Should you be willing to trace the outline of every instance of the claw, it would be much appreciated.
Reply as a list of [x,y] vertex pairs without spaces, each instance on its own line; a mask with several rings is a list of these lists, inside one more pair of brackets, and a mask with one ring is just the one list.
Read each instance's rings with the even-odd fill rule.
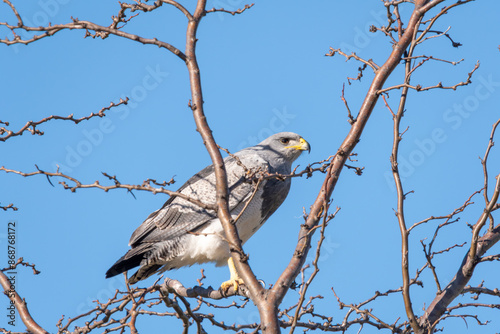
[[226,294],[231,287],[231,285],[234,289],[234,291],[237,291],[239,286],[240,285],[244,285],[244,281],[240,278],[239,277],[236,279],[231,279],[222,283],[220,288],[221,288]]
[[239,285],[244,285],[244,281],[243,280],[239,275],[234,265],[234,263],[231,257],[228,260],[228,265],[230,272],[230,278],[229,280],[222,283],[220,287],[223,292],[227,293],[227,292],[231,286],[234,288],[234,292],[238,290]]

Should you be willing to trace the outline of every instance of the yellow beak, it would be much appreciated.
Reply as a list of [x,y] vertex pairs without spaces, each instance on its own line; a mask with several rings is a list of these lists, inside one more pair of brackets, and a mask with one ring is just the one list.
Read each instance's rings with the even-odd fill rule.
[[306,151],[310,152],[311,149],[309,144],[306,140],[301,137],[300,140],[300,144],[296,145],[288,146],[284,148],[293,148],[297,150]]

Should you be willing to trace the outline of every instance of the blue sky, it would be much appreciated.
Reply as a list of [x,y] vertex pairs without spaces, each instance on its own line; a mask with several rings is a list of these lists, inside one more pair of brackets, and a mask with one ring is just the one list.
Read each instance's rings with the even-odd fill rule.
[[[40,126],[44,136],[25,134],[2,143],[2,166],[27,172],[35,170],[35,163],[43,170],[54,171],[56,166],[85,183],[106,182],[100,172],[116,175],[122,183],[137,184],[148,178],[177,181],[172,191],[210,162],[187,105],[190,97],[187,71],[182,61],[165,50],[112,36],[105,40],[84,38],[84,31],[65,31],[27,46],[1,46],[0,120],[10,122],[10,129],[19,129],[29,120],[38,120],[50,115],[86,116],[128,95],[129,105],[110,110],[106,116],[78,124],[55,121]],[[347,77],[356,77],[359,64],[340,57],[324,57],[330,47],[341,48],[382,64],[392,47],[383,34],[367,32],[371,24],[385,24],[385,10],[380,1],[260,2],[240,16],[215,13],[205,16],[199,29],[198,54],[202,75],[206,114],[218,144],[234,152],[279,131],[293,131],[302,135],[312,146],[312,152],[296,160],[300,167],[333,155],[349,130],[345,108],[340,98],[343,83],[351,110],[358,110],[373,74],[366,70],[361,82],[347,83]],[[481,64],[469,86],[447,91],[410,92],[402,127],[410,126],[401,145],[400,166],[406,192],[414,189],[405,204],[408,224],[428,217],[449,214],[484,184],[479,157],[484,154],[493,122],[499,118],[500,83],[498,27],[499,2],[482,0],[461,6],[447,13],[435,27],[449,32],[453,39],[464,45],[455,49],[444,37],[432,39],[415,52],[453,61],[464,60],[457,66],[432,61],[413,76],[413,83],[428,86],[442,81],[445,86],[465,80],[477,61]],[[1,205],[12,203],[20,210],[2,212],[1,226],[14,219],[18,225],[18,254],[36,265],[42,273],[34,277],[28,269],[19,273],[19,292],[27,299],[32,316],[51,332],[62,314],[72,317],[92,307],[91,300],[109,298],[116,288],[124,289],[122,277],[104,280],[104,273],[128,248],[128,239],[135,228],[168,197],[135,191],[135,198],[123,191],[78,190],[72,194],[54,181],[53,188],[44,177],[25,178],[0,172]],[[333,195],[333,205],[342,209],[328,228],[318,276],[309,295],[325,295],[316,308],[340,321],[346,312],[338,310],[331,286],[345,303],[366,301],[375,292],[400,287],[400,235],[393,209],[397,204],[389,163],[392,141],[392,118],[380,100],[355,151],[358,155],[356,165],[365,168],[361,177],[345,169]],[[288,199],[263,228],[244,246],[257,277],[269,284],[274,283],[293,253],[304,209],[312,204],[324,176],[318,173],[309,179],[295,178]],[[113,1],[43,0],[20,4],[18,9],[34,25],[69,22],[71,16],[107,25],[119,6]],[[163,40],[184,49],[186,17],[167,6],[150,14],[142,14],[127,25],[126,31]],[[436,251],[471,239],[467,223],[474,224],[482,210],[483,198],[479,196],[457,224],[444,228],[434,246]],[[195,284],[201,268],[205,269],[207,285],[217,286],[228,277],[228,269],[206,264],[167,273],[187,286]],[[412,274],[426,262],[419,241],[433,234],[436,222],[417,229],[411,234],[410,270]],[[373,305],[375,314],[391,324],[404,314],[400,295],[382,298]],[[465,252],[466,245],[434,260],[444,283],[452,277]],[[471,284],[498,288],[500,268],[496,263],[481,264]],[[435,290],[430,272],[424,273],[425,288],[411,288],[417,315],[432,300]],[[228,322],[258,322],[258,312],[251,306],[220,315]],[[178,319],[144,318],[139,325],[143,332],[154,332],[155,326],[182,326]],[[479,331],[473,321],[447,320],[445,333]],[[481,310],[481,320],[493,320],[485,334],[499,330],[498,312]],[[490,183],[499,172],[500,155],[496,146],[490,155]],[[243,8],[244,1],[210,1],[208,7]],[[386,83],[387,87],[403,81],[400,67]],[[0,12],[1,21],[15,22],[3,3]],[[291,290],[283,304],[284,308],[296,303],[297,293]],[[398,104],[398,91],[392,91],[388,100],[394,110]],[[489,253],[500,253],[498,244]],[[6,226],[0,233],[4,244]],[[207,323],[208,332],[218,332]],[[1,38],[9,33],[0,29]]]

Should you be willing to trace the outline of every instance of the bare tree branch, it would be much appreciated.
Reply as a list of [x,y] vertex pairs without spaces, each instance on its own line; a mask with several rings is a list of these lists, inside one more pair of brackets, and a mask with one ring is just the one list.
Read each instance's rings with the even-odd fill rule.
[[[71,23],[38,27],[27,26],[10,0],[4,0],[16,18],[17,24],[0,22],[0,26],[9,29],[13,37],[0,39],[6,45],[31,43],[64,30],[84,29],[87,37],[104,39],[113,35],[167,49],[186,63],[190,80],[191,98],[189,104],[199,133],[215,167],[216,181],[216,203],[204,203],[164,188],[174,181],[159,182],[149,178],[140,185],[121,184],[117,177],[102,173],[112,185],[101,185],[98,180],[88,185],[58,170],[54,173],[41,170],[29,173],[1,167],[0,171],[24,176],[45,175],[50,183],[51,177],[61,177],[63,187],[74,192],[78,189],[93,188],[109,191],[114,189],[139,190],[178,196],[208,210],[216,211],[223,227],[233,260],[245,283],[236,290],[232,287],[227,292],[203,287],[203,272],[198,286],[187,288],[181,282],[167,278],[162,285],[153,284],[150,288],[131,288],[128,284],[125,292],[117,291],[107,303],[96,302],[95,308],[63,323],[64,317],[58,323],[59,333],[65,332],[79,320],[89,319],[84,327],[76,327],[75,332],[87,332],[101,327],[107,332],[138,332],[137,320],[140,315],[168,316],[178,318],[185,334],[193,324],[198,333],[205,333],[203,323],[205,319],[218,328],[235,332],[250,330],[254,332],[277,333],[283,328],[288,328],[292,334],[296,329],[344,332],[352,326],[388,329],[393,333],[431,333],[439,321],[449,317],[472,318],[484,325],[476,315],[456,315],[449,312],[468,307],[497,307],[497,304],[468,303],[449,306],[459,294],[470,293],[476,298],[482,293],[498,297],[498,289],[465,287],[478,263],[499,260],[499,254],[485,256],[486,251],[500,239],[500,226],[495,226],[491,213],[499,208],[500,176],[489,200],[487,161],[496,127],[500,122],[495,123],[482,163],[485,177],[484,196],[486,204],[484,212],[473,227],[471,247],[456,275],[444,289],[433,262],[434,255],[446,253],[465,244],[455,244],[439,251],[432,251],[433,244],[442,228],[458,221],[457,215],[470,205],[476,192],[461,206],[448,215],[427,218],[408,227],[404,212],[405,199],[410,192],[404,192],[398,169],[398,150],[401,139],[406,130],[400,132],[400,123],[405,111],[408,90],[453,89],[469,84],[480,63],[470,72],[466,80],[451,86],[436,85],[425,87],[410,84],[411,75],[431,61],[456,65],[462,61],[450,61],[426,55],[414,56],[415,47],[429,39],[444,36],[454,43],[447,31],[432,29],[435,22],[449,10],[472,0],[459,1],[442,9],[427,21],[422,20],[425,14],[445,0],[407,0],[383,1],[387,11],[388,26],[372,27],[371,31],[381,31],[392,40],[393,50],[381,67],[371,59],[366,60],[353,53],[349,55],[338,49],[331,48],[327,56],[339,54],[348,60],[353,58],[362,63],[355,78],[347,78],[348,82],[361,79],[368,65],[374,72],[374,78],[355,118],[352,114],[342,91],[342,99],[347,109],[351,128],[336,154],[323,161],[308,165],[304,170],[297,172],[297,168],[288,175],[270,174],[264,171],[252,171],[245,182],[255,183],[256,189],[262,180],[273,178],[281,179],[303,176],[310,177],[315,171],[326,173],[323,183],[299,233],[295,250],[286,268],[272,287],[266,290],[256,278],[250,267],[234,224],[236,220],[229,214],[227,177],[219,146],[215,141],[205,115],[200,73],[196,52],[197,30],[202,19],[208,13],[220,12],[234,15],[242,13],[254,4],[233,11],[222,8],[206,10],[206,0],[198,0],[192,12],[178,2],[170,0],[159,0],[152,2],[138,0],[133,3],[119,3],[119,10],[108,27],[73,17]],[[402,286],[396,289],[380,292],[361,303],[346,304],[334,293],[341,308],[349,308],[342,322],[334,325],[333,317],[314,312],[314,304],[324,296],[305,297],[319,270],[318,262],[327,224],[334,215],[328,214],[332,194],[343,167],[354,169],[360,175],[363,168],[346,165],[381,94],[394,119],[391,165],[397,191],[397,206],[396,213],[402,241],[401,252]],[[129,22],[140,14],[158,10],[164,4],[172,6],[187,18],[186,44],[184,52],[170,44],[153,38],[147,38],[124,31]],[[241,307],[237,304],[218,306],[213,302],[230,296],[242,296],[246,298],[242,308],[250,299],[258,308],[261,320],[253,323],[228,325],[200,309],[207,307],[220,308]],[[431,241],[427,244],[421,241],[427,261],[411,279],[409,271],[409,236],[413,228],[435,220],[445,220],[437,226]],[[409,288],[416,284],[422,286],[419,276],[427,267],[431,270],[439,292],[422,317],[416,317]],[[367,304],[382,296],[387,296],[395,293],[402,293],[407,319],[400,322],[398,317],[393,324],[380,318]],[[0,128],[1,141],[28,132],[39,135],[44,134],[36,127],[53,119],[72,121],[76,124],[96,116],[103,117],[106,110],[127,102],[128,98],[103,109],[98,113],[82,118],[51,116],[37,122],[31,121],[18,131],[8,130],[9,123],[0,121],[5,127]],[[302,279],[297,304],[279,312],[279,307],[289,289],[297,286],[295,280],[300,273]],[[320,237],[313,262],[313,271],[306,280],[304,266],[315,230],[320,230]],[[393,70],[403,61],[405,65],[405,78],[402,84],[383,87]],[[401,89],[402,93],[397,111],[390,109],[387,91]],[[407,23],[402,19],[399,8],[402,3],[415,7]],[[170,310],[162,313],[150,308],[157,304]],[[483,227],[489,218],[491,227],[484,234]],[[17,209],[11,203],[2,210]],[[19,31],[27,32],[29,37],[18,36]]]
[[201,297],[208,298],[216,300],[222,299],[231,296],[240,295],[245,297],[249,297],[248,296],[239,291],[235,291],[234,287],[230,287],[228,291],[224,292],[219,289],[215,290],[211,287],[207,288],[203,288],[200,286],[195,286],[191,288],[187,288],[183,286],[181,282],[166,277],[164,284],[162,286],[162,290],[170,292],[174,292],[178,295],[184,297]]
[[431,86],[423,87],[420,85],[416,85],[416,86],[405,83],[385,88],[378,91],[379,94],[387,92],[392,90],[404,88],[408,88],[413,89],[420,92],[429,90],[434,89],[449,89],[456,90],[458,87],[467,85],[471,83],[471,78],[473,74],[479,67],[479,63],[478,61],[472,71],[468,73],[468,76],[466,80],[451,86],[443,86],[441,82],[435,85]]
[[500,224],[491,230],[487,232],[476,241],[477,248],[475,252],[476,258],[471,259],[469,255],[470,251],[465,256],[456,274],[453,278],[443,290],[442,293],[438,294],[426,310],[424,315],[420,319],[421,324],[426,324],[430,327],[433,328],[437,323],[446,310],[448,306],[461,292],[472,276],[475,267],[477,263],[477,258],[483,255],[484,253],[500,240]]
[[[318,223],[324,213],[323,211],[324,203],[328,202],[334,188],[347,158],[357,143],[375,105],[378,99],[379,91],[383,88],[383,84],[402,58],[407,48],[412,42],[422,18],[425,13],[441,1],[433,1],[417,0],[415,3],[415,8],[408,22],[407,28],[397,44],[395,44],[390,56],[387,60],[377,71],[363,103],[358,113],[357,120],[352,126],[350,131],[333,159],[322,187],[315,201],[312,206],[306,222],[302,227],[299,234],[298,243],[293,256],[289,264],[276,283],[270,291],[270,295],[275,305],[279,305],[286,292],[300,271],[310,246],[310,237],[313,233],[309,233]],[[413,316],[410,321],[414,329],[419,330],[419,326]]]
[[500,297],[500,292],[498,288],[493,289],[489,289],[482,286],[482,282],[479,286],[475,287],[467,286],[462,290],[462,294],[469,293],[476,295],[470,298],[477,300],[480,294],[484,294],[494,296]]
[[0,206],[0,210],[1,209],[5,211],[9,210],[10,209],[14,211],[16,211],[19,209],[12,204],[14,203],[11,203],[6,206]]
[[375,73],[380,68],[372,59],[366,60],[358,56],[353,52],[349,55],[345,53],[340,49],[335,49],[331,47],[330,48],[330,52],[324,55],[327,56],[332,57],[337,53],[345,57],[347,61],[353,58],[358,61],[359,61],[368,66],[370,66]]
[[[84,120],[88,120],[95,117],[99,117],[101,118],[105,116],[105,111],[107,111],[114,107],[127,104],[129,99],[127,97],[125,100],[121,99],[118,103],[111,102],[109,106],[103,108],[96,113],[92,113],[88,116],[83,117],[79,118],[74,118],[73,113],[66,117],[54,115],[44,118],[39,121],[30,121],[25,124],[21,129],[16,132],[9,130],[4,127],[0,127],[0,136],[3,135],[0,140],[4,142],[8,139],[13,137],[22,135],[24,132],[29,131],[33,135],[43,135],[44,132],[36,128],[39,124],[45,123],[51,120],[59,120],[70,121],[76,124],[78,124]],[[9,122],[4,122],[0,121],[0,122],[9,127]]]
[[[21,298],[17,292],[7,276],[4,272],[8,272],[10,270],[14,270],[18,265],[31,266],[35,274],[39,273],[34,266],[24,262],[23,258],[19,258],[17,262],[13,265],[0,271],[0,284],[8,298],[10,299],[11,305],[14,305],[18,312],[23,322],[29,331],[36,334],[48,334],[48,332],[41,327],[32,317],[28,309],[26,301],[22,298]],[[7,332],[6,330],[3,331]]]
[[306,296],[307,291],[312,282],[320,270],[318,264],[319,259],[321,252],[321,247],[324,240],[324,235],[326,227],[329,221],[333,219],[339,211],[341,209],[337,207],[336,211],[332,214],[328,215],[329,205],[330,204],[326,204],[324,209],[325,213],[323,217],[323,221],[321,225],[320,236],[316,250],[315,257],[312,264],[314,269],[309,278],[302,286],[299,293],[300,297],[296,307],[296,312],[292,319],[292,323],[290,331],[290,334],[293,333],[297,325],[297,323],[300,319],[300,312]]
[[471,247],[469,253],[469,258],[474,261],[476,260],[479,235],[479,234],[486,221],[490,215],[492,211],[497,204],[500,193],[500,173],[496,178],[497,182],[491,200],[487,204],[485,209],[483,213],[476,224],[474,225],[473,230],[472,236]]
[[[475,203],[471,201],[473,197],[477,194],[479,194],[482,190],[478,191],[476,191],[467,199],[463,205],[453,211],[451,214],[442,216],[432,216],[413,224],[408,230],[409,232],[414,228],[422,224],[424,224],[430,221],[435,220],[441,220],[445,219],[444,223],[438,226],[438,229],[442,227],[443,226],[448,225],[453,218],[459,213],[463,212],[468,206],[473,204]],[[438,230],[437,229],[434,235],[433,239],[435,239]]]
[[[500,118],[493,126],[490,136],[487,148],[483,158],[482,159],[480,158],[483,169],[484,179],[484,194],[483,192],[485,202],[487,206],[489,201],[488,196],[488,174],[487,161],[491,150],[494,145],[494,136],[497,128],[500,123]],[[492,228],[494,224],[494,223],[493,219],[491,215],[489,215],[490,223],[490,228]]]
[[234,11],[227,10],[223,8],[215,8],[215,7],[211,9],[206,11],[206,13],[220,12],[227,13],[232,15],[241,14],[248,9],[249,9],[254,6],[254,3],[250,4],[251,5],[246,4],[243,9],[238,9]]
[[[29,44],[43,38],[52,36],[60,31],[67,30],[81,29],[86,31],[85,37],[90,37],[94,38],[99,37],[103,39],[107,38],[110,34],[132,40],[144,44],[156,45],[161,48],[165,48],[186,62],[186,55],[177,48],[170,44],[159,40],[156,38],[146,38],[120,30],[124,26],[118,27],[118,23],[128,23],[124,20],[126,9],[131,9],[132,11],[141,10],[145,12],[151,11],[160,7],[162,2],[151,6],[141,3],[132,5],[126,4],[122,4],[118,15],[113,17],[113,22],[108,26],[104,26],[76,18],[73,18],[71,23],[34,27],[27,26],[10,0],[4,0],[10,7],[17,19],[17,24],[13,25],[6,22],[0,22],[0,25],[10,29],[14,37],[11,39],[0,39],[0,43],[8,45],[19,44]],[[15,30],[20,30],[37,33],[32,38],[24,39],[17,34]],[[178,9],[184,8],[175,1],[163,1],[166,3],[175,5]],[[188,11],[182,10],[185,14]],[[93,34],[88,31],[94,31]]]

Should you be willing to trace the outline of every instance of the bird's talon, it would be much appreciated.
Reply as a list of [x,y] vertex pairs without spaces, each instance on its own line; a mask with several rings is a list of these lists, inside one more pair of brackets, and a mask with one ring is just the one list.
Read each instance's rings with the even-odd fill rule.
[[240,278],[235,278],[237,279],[231,279],[222,283],[220,288],[223,292],[227,293],[231,286],[234,288],[234,291],[237,291],[239,287],[239,285],[244,285],[244,281]]

